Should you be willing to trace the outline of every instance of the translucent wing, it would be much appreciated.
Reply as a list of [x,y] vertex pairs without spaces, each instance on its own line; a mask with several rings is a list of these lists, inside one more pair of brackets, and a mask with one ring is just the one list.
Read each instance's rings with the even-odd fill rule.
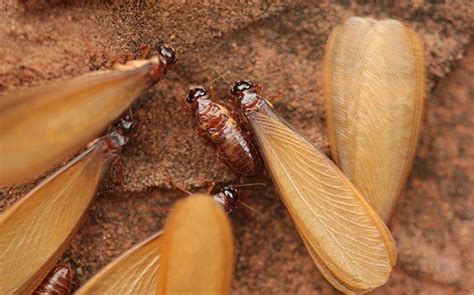
[[116,155],[106,152],[104,140],[99,140],[90,148],[58,172],[48,178],[0,216],[0,278],[1,294],[13,294],[30,292],[34,290],[62,254],[69,241],[77,229],[80,221],[94,196],[100,179]]
[[113,261],[82,286],[75,294],[108,294],[112,295],[119,294],[151,294],[155,295],[157,291],[158,275],[161,249],[161,233],[158,233],[141,243],[137,245]]
[[342,170],[362,193],[384,220],[388,220],[393,207],[410,171],[420,129],[424,104],[424,66],[422,45],[415,33],[399,21],[389,20],[378,21],[356,17],[352,17],[333,31],[327,45],[325,59],[325,78],[326,110],[328,121],[328,131],[333,157]]
[[59,82],[49,85],[15,93],[0,99],[0,186],[14,184],[33,177],[42,171],[51,168],[72,153],[80,149],[97,136],[116,118],[125,111],[142,90],[151,85],[154,81],[151,76],[151,72],[156,66],[157,61],[140,60],[130,62],[114,70],[110,70],[84,75],[74,79]]
[[230,294],[233,268],[233,241],[230,224],[227,216],[221,206],[214,201],[210,196],[197,194],[179,202],[171,213],[166,222],[163,237],[162,260],[160,268],[158,284],[158,294]]
[[364,292],[386,283],[396,259],[396,254],[392,237],[384,224],[373,210],[337,167],[323,154],[276,115],[268,105],[264,105],[260,111],[250,113],[247,117],[261,149],[265,162],[282,199],[291,215],[306,245],[314,260],[323,273],[334,286],[342,291]]

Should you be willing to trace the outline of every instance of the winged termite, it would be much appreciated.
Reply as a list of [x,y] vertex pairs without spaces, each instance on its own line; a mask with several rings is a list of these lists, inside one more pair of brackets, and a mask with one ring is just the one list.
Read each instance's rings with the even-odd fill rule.
[[199,133],[203,136],[207,137],[213,141],[217,147],[217,157],[229,167],[235,171],[247,175],[253,175],[257,173],[261,165],[261,160],[257,150],[247,133],[242,130],[228,109],[224,106],[214,102],[210,96],[208,89],[202,86],[195,86],[190,88],[186,101],[190,104],[192,113],[193,113],[199,125]]
[[418,139],[424,106],[424,65],[422,44],[415,32],[401,22],[391,19],[376,21],[369,18],[351,17],[332,31],[327,44],[324,64],[326,104],[326,112],[328,120],[328,133],[333,159],[359,190],[365,195],[367,200],[386,222],[389,218],[393,207],[410,171]]
[[94,196],[101,179],[112,163],[117,157],[121,147],[127,142],[126,138],[118,130],[111,130],[107,135],[95,141],[83,152],[55,173],[44,180],[24,197],[0,215],[0,294],[11,294],[31,292],[35,289],[64,251],[75,232]]
[[[81,287],[75,294],[152,294],[156,293],[161,252],[161,232],[140,243],[114,260]],[[227,185],[220,189],[219,192],[211,196],[214,201],[220,204],[226,213],[230,213],[236,207],[239,202],[239,194],[236,188],[240,186],[247,186],[247,184],[242,185]],[[176,185],[181,190],[191,195],[192,194]],[[259,185],[257,184],[248,184],[251,185]]]
[[101,133],[108,125],[127,109],[140,92],[158,82],[168,71],[175,62],[175,50],[167,45],[160,45],[158,56],[145,60],[138,60],[130,61],[123,65],[117,65],[112,69],[87,74],[76,78],[10,94],[0,99],[0,168],[0,186],[14,184],[32,178],[46,169],[51,168],[69,155],[75,152]]
[[279,194],[287,208],[314,261],[323,274],[333,286],[344,292],[365,292],[384,284],[387,280],[396,261],[396,251],[392,237],[383,222],[361,195],[339,169],[320,151],[274,112],[272,108],[260,94],[260,87],[247,81],[237,81],[230,90],[233,101],[239,106],[241,113],[256,137],[262,156]]
[[62,265],[56,265],[49,273],[46,278],[42,281],[40,285],[33,293],[33,295],[66,295],[70,294],[72,282],[72,272],[69,267]]
[[162,255],[158,283],[158,294],[230,294],[233,269],[233,239],[229,220],[221,206],[220,206],[207,195],[193,195],[176,203],[165,224],[162,245]]
[[84,284],[75,294],[108,294],[112,295],[119,294],[155,294],[157,289],[158,276],[161,248],[161,231],[137,245],[117,258]]

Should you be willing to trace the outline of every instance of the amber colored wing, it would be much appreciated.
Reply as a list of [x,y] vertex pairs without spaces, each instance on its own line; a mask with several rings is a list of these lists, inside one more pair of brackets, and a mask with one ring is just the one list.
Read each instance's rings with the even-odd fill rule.
[[48,273],[62,253],[75,232],[84,214],[95,194],[99,181],[113,159],[113,155],[104,152],[104,142],[100,139],[90,148],[58,172],[49,177],[14,205],[6,210],[0,217],[0,294],[9,294],[24,293],[33,291]]
[[159,273],[158,288],[158,294],[230,294],[233,269],[233,241],[230,223],[222,207],[209,196],[205,195],[195,195],[178,202],[169,216],[165,224],[162,245],[162,259]]
[[258,112],[251,113],[248,118],[260,147],[268,169],[281,198],[285,204],[315,262],[331,283],[342,291],[363,292],[384,284],[387,280],[396,261],[396,253],[393,239],[382,221],[359,193],[336,166],[321,152],[274,113],[267,104]]
[[108,294],[112,295],[119,294],[141,294],[145,295],[152,294],[157,294],[158,274],[161,250],[161,232],[154,235],[148,239],[137,245],[113,261],[83,285],[79,290],[75,292],[76,295],[85,294]]
[[328,130],[332,155],[341,169],[361,192],[374,209],[385,221],[389,219],[391,212],[409,173],[417,144],[424,106],[424,66],[422,45],[415,33],[401,22],[394,20],[375,21],[358,17],[351,17],[333,30],[328,42],[325,55],[325,89]]
[[151,82],[149,75],[152,63],[145,61],[133,61],[134,63],[122,66],[118,69],[98,72],[59,82],[46,86],[13,93],[0,99],[0,186],[15,184],[35,177],[41,172],[54,166],[98,136],[112,121],[125,111],[142,90],[149,86]]

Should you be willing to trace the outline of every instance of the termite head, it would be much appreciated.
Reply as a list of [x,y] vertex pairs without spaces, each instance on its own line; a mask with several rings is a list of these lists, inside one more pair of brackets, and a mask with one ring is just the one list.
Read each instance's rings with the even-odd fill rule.
[[158,46],[158,48],[160,61],[165,70],[164,69],[165,74],[169,67],[170,67],[176,63],[176,52],[174,48],[167,44],[163,43]]
[[247,80],[237,80],[234,84],[230,89],[231,99],[232,103],[233,103],[241,108],[244,114],[249,112],[258,110],[258,105],[264,102],[263,98],[259,95],[260,90],[260,86],[257,84]]
[[[153,83],[155,83],[163,77],[167,75],[172,66],[176,63],[176,53],[174,48],[167,44],[162,43],[158,45],[158,62],[153,62],[153,66],[151,72],[151,78]],[[156,57],[154,57],[155,61],[156,61]]]
[[132,131],[134,127],[133,117],[132,116],[131,112],[128,112],[119,118],[113,128],[118,129],[121,133],[125,135],[129,135]]
[[192,87],[191,87],[186,98],[186,102],[191,105],[192,112],[193,111],[198,110],[200,102],[208,101],[209,97],[209,91],[203,86],[194,86]]
[[230,90],[230,94],[231,94],[233,98],[238,98],[244,94],[244,92],[255,88],[252,82],[247,80],[239,80],[234,83]]
[[239,199],[239,195],[237,189],[231,185],[229,185],[222,188],[219,193],[214,196],[214,199],[218,202],[223,205],[224,209],[227,213],[230,213],[237,205]]

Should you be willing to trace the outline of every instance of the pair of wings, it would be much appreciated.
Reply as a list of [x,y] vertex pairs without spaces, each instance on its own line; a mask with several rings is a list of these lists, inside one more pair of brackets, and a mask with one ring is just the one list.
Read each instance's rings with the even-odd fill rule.
[[79,294],[156,294],[158,289],[158,294],[230,294],[234,263],[233,252],[233,241],[230,223],[221,205],[217,204],[209,195],[193,195],[177,203],[167,219],[163,233],[156,234],[120,256],[98,273],[75,293]]
[[264,104],[261,110],[245,114],[260,147],[261,152],[274,183],[313,259],[326,278],[337,288],[344,292],[361,292],[370,290],[386,282],[396,261],[396,253],[393,239],[383,222],[361,195],[338,168],[320,151],[276,114],[268,104]]
[[351,17],[333,30],[328,41],[324,61],[324,76],[328,133],[333,159],[352,182],[365,196],[367,200],[384,220],[388,219],[411,168],[423,114],[425,85],[424,80],[424,65],[422,44],[415,32],[401,22],[391,19],[379,21],[357,17]]
[[108,294],[112,295],[119,294],[156,294],[158,283],[158,274],[160,262],[162,242],[162,233],[159,232],[134,247],[117,258],[84,284],[75,294],[79,295],[84,294]]
[[0,186],[16,184],[33,178],[42,172],[53,167],[68,156],[77,151],[99,135],[107,126],[129,107],[142,90],[152,85],[155,81],[150,78],[150,73],[158,61],[156,57],[149,60],[139,60],[131,61],[114,69],[91,73],[72,79],[13,93],[0,98]]
[[75,233],[87,209],[92,201],[102,177],[117,155],[109,152],[103,139],[99,139],[89,148],[57,172],[46,179],[20,200],[0,215],[0,294],[11,294],[32,292],[45,277],[60,257]]

